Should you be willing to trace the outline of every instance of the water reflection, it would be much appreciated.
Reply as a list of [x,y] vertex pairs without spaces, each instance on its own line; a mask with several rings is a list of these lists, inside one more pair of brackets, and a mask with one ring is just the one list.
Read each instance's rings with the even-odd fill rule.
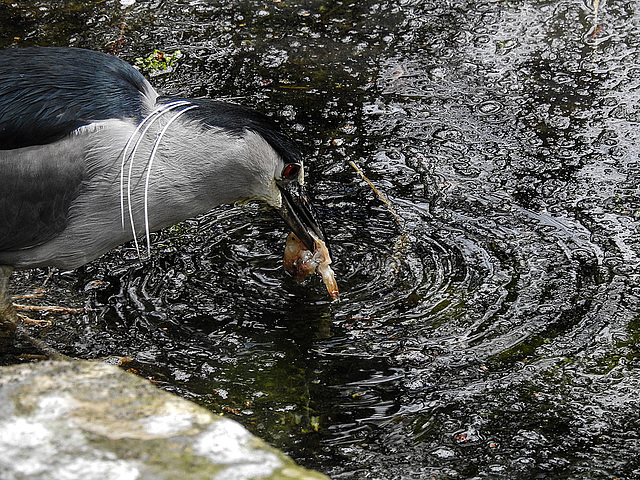
[[[66,319],[46,332],[47,339],[72,355],[92,357],[116,354],[132,357],[129,367],[168,389],[235,418],[300,461],[339,478],[559,478],[631,478],[638,474],[636,432],[640,425],[634,394],[638,387],[638,186],[637,80],[632,59],[637,57],[637,9],[629,2],[592,4],[563,2],[358,2],[280,2],[267,3],[139,2],[124,10],[117,1],[82,5],[76,19],[70,9],[2,6],[0,19],[22,12],[10,33],[29,42],[66,43],[103,49],[107,33],[128,60],[157,46],[186,52],[177,73],[155,81],[169,93],[231,97],[277,115],[303,144],[310,163],[310,185],[330,239],[342,297],[331,303],[317,277],[299,286],[280,267],[285,232],[276,217],[260,207],[225,207],[156,236],[153,258],[140,264],[127,246],[74,273],[55,276],[54,281],[92,309],[83,316]],[[348,163],[353,160],[388,197],[400,223]]]

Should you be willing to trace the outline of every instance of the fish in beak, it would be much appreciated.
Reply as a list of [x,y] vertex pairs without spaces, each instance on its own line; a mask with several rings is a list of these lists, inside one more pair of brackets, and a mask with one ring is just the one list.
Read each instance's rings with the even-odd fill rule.
[[281,191],[282,205],[278,210],[279,213],[292,230],[287,239],[283,261],[286,270],[290,273],[300,282],[313,273],[317,273],[321,276],[329,294],[334,300],[339,298],[339,292],[334,273],[330,266],[332,262],[328,249],[325,243],[325,236],[316,218],[315,214],[302,185],[297,182],[282,182],[277,184]]

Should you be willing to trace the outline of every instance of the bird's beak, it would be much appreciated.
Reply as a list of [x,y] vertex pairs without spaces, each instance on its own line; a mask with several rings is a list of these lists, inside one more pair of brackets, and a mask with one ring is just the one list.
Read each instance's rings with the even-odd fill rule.
[[297,182],[276,182],[280,190],[282,199],[282,206],[277,211],[294,233],[311,252],[315,251],[316,247],[316,238],[325,242],[325,236],[317,220],[312,206],[306,194],[304,187]]

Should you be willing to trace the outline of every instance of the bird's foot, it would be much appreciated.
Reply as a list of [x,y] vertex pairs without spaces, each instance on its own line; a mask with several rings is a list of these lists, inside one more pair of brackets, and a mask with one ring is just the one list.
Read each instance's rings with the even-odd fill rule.
[[[74,308],[52,305],[43,306],[37,305],[29,305],[14,303],[18,300],[25,300],[43,297],[47,293],[43,290],[39,289],[33,293],[29,294],[17,295],[12,297],[13,305],[15,309],[20,311],[41,312],[54,313],[71,314],[84,313],[85,309],[83,308]],[[22,318],[28,318],[27,316]]]
[[13,296],[12,299],[13,301],[27,299],[40,298],[44,296],[46,292],[42,289],[41,288],[37,288],[34,292],[34,293],[18,295]]
[[51,320],[33,319],[25,315],[18,313],[15,314],[19,317],[22,324],[30,324],[38,326],[43,328],[47,328],[53,325],[53,323]]
[[[47,305],[43,306],[39,305],[28,305],[15,303],[16,300],[30,299],[42,297],[46,292],[41,291],[31,294],[26,294],[12,297],[13,302],[12,306],[16,311],[25,312],[35,312],[57,314],[76,314],[85,312],[85,308],[73,308],[54,305]],[[34,319],[21,313],[15,313],[20,318],[22,323],[36,325],[42,327],[49,327],[54,323],[49,319]]]
[[35,311],[53,313],[71,314],[82,313],[86,312],[84,308],[72,308],[52,305],[46,306],[27,305],[14,303],[13,305],[16,310],[25,311]]
[[[59,352],[41,340],[32,336],[27,330],[24,325],[24,316],[17,313],[12,303],[8,302],[0,302],[0,333],[4,336],[11,336],[25,340],[52,360],[73,360],[72,358]],[[28,318],[27,323],[40,322]]]

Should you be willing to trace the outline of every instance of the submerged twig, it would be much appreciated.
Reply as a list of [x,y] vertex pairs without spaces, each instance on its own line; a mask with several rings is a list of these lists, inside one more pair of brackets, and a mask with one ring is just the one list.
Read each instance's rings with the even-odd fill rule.
[[593,0],[593,32],[590,38],[594,43],[594,49],[597,49],[597,43],[596,41],[598,36],[606,26],[603,24],[598,26],[599,20],[599,6],[600,0]]
[[395,211],[389,202],[384,196],[366,176],[362,171],[353,161],[349,161],[350,166],[352,167],[371,188],[374,192],[381,200],[387,207],[388,209],[394,217],[399,226],[402,228],[404,227],[401,221],[399,215]]

